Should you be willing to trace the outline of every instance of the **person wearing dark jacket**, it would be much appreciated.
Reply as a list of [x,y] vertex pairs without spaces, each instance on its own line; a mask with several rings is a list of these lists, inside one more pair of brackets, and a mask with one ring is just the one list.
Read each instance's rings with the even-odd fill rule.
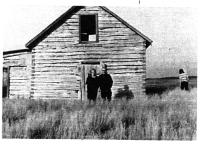
[[112,96],[111,88],[113,84],[113,81],[110,75],[110,74],[107,73],[107,65],[104,64],[102,67],[102,73],[99,77],[98,80],[99,78],[99,85],[101,92],[101,96],[104,101],[107,99],[109,101],[111,101],[111,94]]
[[92,69],[90,73],[90,75],[89,73],[86,81],[87,87],[87,97],[89,101],[89,105],[90,104],[92,99],[94,102],[95,104],[96,102],[97,94],[99,85],[98,84],[98,79],[96,75],[96,70],[94,69]]

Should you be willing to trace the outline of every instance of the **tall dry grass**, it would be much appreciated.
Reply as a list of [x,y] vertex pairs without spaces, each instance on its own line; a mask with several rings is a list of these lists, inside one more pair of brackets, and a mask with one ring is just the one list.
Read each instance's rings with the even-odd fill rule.
[[124,100],[117,100],[110,103],[103,103],[102,101],[98,101],[96,105],[89,105],[85,102],[64,100],[39,100],[17,99],[3,99],[3,116],[2,114],[3,123],[2,130],[3,138],[11,138],[52,139],[122,139],[145,140],[192,140],[196,139],[196,127],[197,113],[196,103],[197,89],[195,88],[188,92],[182,91],[178,89],[166,92],[161,95],[155,95],[148,99],[143,95],[143,99],[138,99],[136,98],[128,101]]

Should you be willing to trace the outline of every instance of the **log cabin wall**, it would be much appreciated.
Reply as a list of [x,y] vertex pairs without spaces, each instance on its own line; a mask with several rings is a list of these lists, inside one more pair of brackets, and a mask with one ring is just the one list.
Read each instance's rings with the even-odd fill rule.
[[[51,33],[43,40],[32,49],[32,64],[31,95],[35,98],[80,98],[80,72],[77,71],[81,61],[99,61],[108,64],[108,73],[110,73],[113,79],[113,84],[112,91],[114,96],[119,88],[123,88],[126,84],[132,90],[135,96],[136,96],[144,92],[144,87],[146,75],[146,59],[145,61],[146,49],[145,40],[110,14],[105,11],[100,7],[84,7],[74,14],[59,27]],[[98,18],[98,42],[86,43],[79,43],[79,14],[97,14]]]
[[9,77],[8,80],[9,85],[8,92],[9,93],[8,97],[11,98],[28,98],[30,97],[30,93],[31,87],[30,89],[31,71],[31,53],[29,52],[13,52],[15,53],[4,54],[3,57],[4,59],[3,64],[8,70]]

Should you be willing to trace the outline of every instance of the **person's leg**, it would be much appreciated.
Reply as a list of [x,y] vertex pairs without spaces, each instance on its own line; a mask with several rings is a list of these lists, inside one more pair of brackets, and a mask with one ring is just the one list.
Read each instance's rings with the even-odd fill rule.
[[185,90],[189,91],[187,90],[189,90],[188,82],[185,82]]
[[181,82],[181,90],[185,89],[184,88],[184,82]]
[[93,104],[96,105],[96,99],[93,99]]
[[184,90],[188,89],[186,88],[187,86],[187,82],[183,81],[185,82],[182,82],[183,91]]
[[96,101],[95,97],[92,97],[91,102],[92,100],[92,105],[96,103]]
[[111,100],[111,96],[107,97],[108,102],[112,101]]
[[88,103],[89,105],[91,100],[89,99],[91,99],[90,92],[88,89],[87,94]]
[[106,101],[106,93],[105,92],[101,92],[101,96],[104,102]]
[[113,93],[109,92],[106,94],[108,102],[112,101],[111,100],[111,96],[112,94]]
[[91,103],[91,99],[87,99],[89,100],[89,106]]
[[93,101],[95,105],[96,103],[97,96],[98,90],[98,89],[97,89],[94,94],[94,96]]
[[96,102],[97,96],[93,99],[94,105],[96,105]]

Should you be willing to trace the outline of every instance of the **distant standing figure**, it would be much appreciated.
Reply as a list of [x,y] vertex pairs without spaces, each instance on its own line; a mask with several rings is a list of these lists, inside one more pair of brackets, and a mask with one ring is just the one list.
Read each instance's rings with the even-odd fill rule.
[[189,90],[188,83],[189,79],[187,73],[185,73],[183,69],[179,69],[179,74],[180,86],[182,90]]
[[96,70],[94,69],[92,69],[88,75],[86,82],[87,86],[87,97],[89,101],[89,105],[91,102],[92,99],[95,103],[96,102],[97,94],[99,85],[98,84],[98,79],[96,75]]
[[102,73],[99,77],[99,84],[101,92],[101,96],[104,101],[107,99],[110,103],[111,100],[111,94],[112,96],[111,88],[113,84],[113,81],[110,75],[110,74],[107,73],[107,66],[105,63],[102,67]]

